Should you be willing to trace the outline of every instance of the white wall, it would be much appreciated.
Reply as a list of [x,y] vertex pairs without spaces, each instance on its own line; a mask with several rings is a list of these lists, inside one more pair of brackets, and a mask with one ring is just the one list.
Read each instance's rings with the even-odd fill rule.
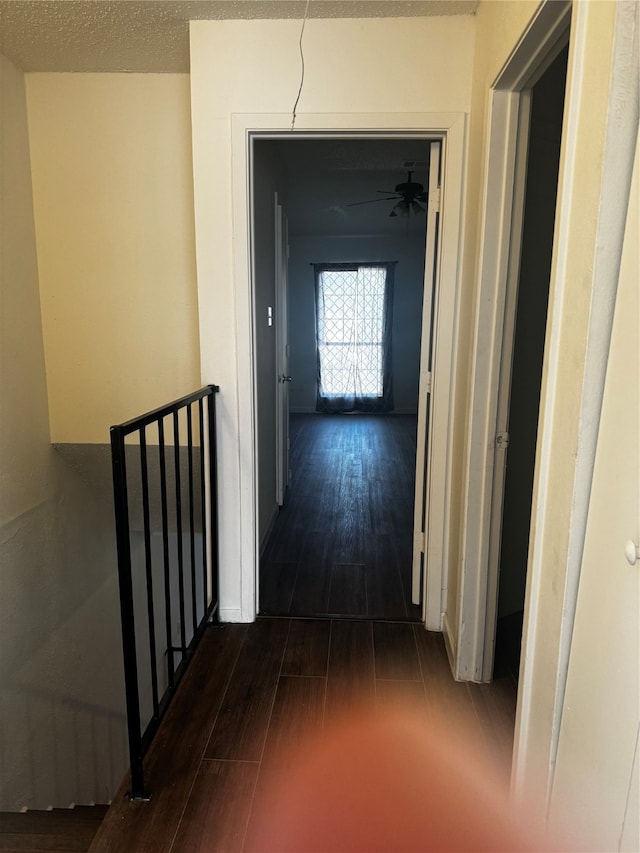
[[[220,518],[221,573],[221,611],[227,619],[251,619],[254,611],[253,586],[240,580],[253,572],[256,556],[253,528],[255,486],[250,464],[252,440],[251,372],[246,221],[246,187],[242,181],[246,158],[246,141],[241,130],[250,114],[263,117],[256,125],[287,129],[300,78],[299,41],[300,28],[298,21],[199,21],[191,23],[191,65],[197,259],[203,380],[221,384],[219,445],[222,461],[220,474],[224,503]],[[298,128],[327,126],[317,114],[331,114],[334,128],[416,127],[405,116],[434,112],[467,112],[470,102],[474,25],[472,16],[423,19],[309,20],[305,32],[305,84],[298,110]],[[385,61],[395,45],[402,45],[402,61]]]
[[158,74],[71,74],[38,73],[26,75],[33,190],[51,432],[53,442],[108,442],[108,426],[131,418],[198,388],[200,380],[194,242],[194,227],[188,75]]
[[417,414],[422,300],[424,276],[424,219],[410,221],[414,228],[409,235],[386,237],[308,237],[296,236],[291,239],[290,274],[289,286],[290,298],[290,371],[293,377],[290,392],[291,412],[314,412],[316,404],[317,375],[315,320],[314,273],[311,264],[360,261],[398,261],[395,270],[392,341],[392,359],[394,412]]
[[1,58],[1,251],[0,378],[0,456],[3,462],[0,495],[0,741],[0,810],[67,806],[73,802],[107,802],[120,783],[127,765],[118,599],[109,480],[98,482],[80,468],[71,468],[50,445],[46,375],[41,320],[24,77],[9,61]]

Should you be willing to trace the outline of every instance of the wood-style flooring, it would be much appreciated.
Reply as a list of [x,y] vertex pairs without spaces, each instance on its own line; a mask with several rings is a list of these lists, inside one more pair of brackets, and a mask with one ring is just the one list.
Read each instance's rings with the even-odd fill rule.
[[[126,799],[127,779],[114,801],[90,849],[93,853],[206,853],[261,849],[256,807],[271,790],[268,781],[275,757],[293,749],[285,776],[298,769],[307,752],[306,743],[311,731],[329,739],[338,716],[350,707],[359,720],[384,713],[399,702],[410,707],[426,732],[438,713],[448,720],[451,750],[464,738],[471,739],[507,787],[514,724],[515,688],[511,679],[480,686],[453,682],[441,635],[426,632],[422,625],[362,620],[263,618],[253,624],[213,626],[205,634],[145,762],[146,779],[153,796],[149,803],[132,803]],[[287,819],[287,800],[274,809]]]
[[290,466],[292,474],[284,505],[278,516],[260,563],[260,613],[268,615],[365,617],[379,619],[420,621],[421,608],[411,603],[411,576],[416,443],[416,417],[397,415],[321,415],[292,415],[290,421]]
[[[338,720],[349,711],[357,724],[352,742],[357,746],[360,722],[372,716],[379,720],[399,707],[409,711],[421,731],[430,733],[443,718],[447,721],[447,749],[459,751],[461,742],[470,742],[488,771],[506,791],[509,777],[517,690],[511,675],[487,686],[453,682],[441,634],[427,633],[419,622],[421,611],[410,602],[410,584],[416,418],[397,416],[294,416],[292,417],[292,483],[261,564],[261,611],[267,614],[251,625],[215,625],[206,632],[145,761],[145,778],[153,797],[146,804],[128,801],[126,778],[89,848],[92,853],[205,853],[261,850],[260,805],[272,792],[272,773],[278,756],[288,756],[283,778],[292,778],[304,761],[312,735],[329,745]],[[87,849],[68,846],[49,832],[46,850]],[[275,812],[287,819],[287,800],[276,804]],[[41,850],[22,836],[20,850]]]
[[33,810],[22,813],[0,813],[0,851],[7,853],[14,851],[22,853],[41,853],[41,851],[56,851],[60,853],[71,851],[82,853],[89,850],[90,845],[107,811],[107,805],[82,806],[71,809],[54,809],[50,811]]

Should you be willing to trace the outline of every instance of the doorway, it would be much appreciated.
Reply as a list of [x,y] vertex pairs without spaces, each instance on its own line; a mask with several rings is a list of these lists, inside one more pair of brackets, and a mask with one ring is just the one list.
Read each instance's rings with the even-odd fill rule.
[[[510,674],[517,682],[519,670],[537,434],[553,243],[562,127],[568,56],[568,44],[531,89],[524,204],[518,277],[513,298],[507,297],[507,312],[499,410],[499,433],[502,437],[498,464],[505,465],[501,531],[496,548],[498,570],[495,640],[494,677]],[[506,339],[512,334],[512,342]]]
[[[468,471],[463,519],[463,569],[460,574],[454,635],[458,641],[452,654],[456,679],[489,682],[493,675],[497,613],[505,466],[509,443],[508,425],[511,376],[527,174],[531,91],[569,43],[572,7],[569,2],[542,4],[529,34],[502,69],[492,89],[488,130],[488,156],[484,187],[480,274],[475,322],[467,452]],[[556,184],[552,182],[553,201],[549,215],[554,216]],[[538,392],[536,402],[535,424],[540,402]]]
[[[251,232],[259,217],[254,217],[251,180],[254,141],[264,139],[294,140],[341,137],[362,139],[401,138],[440,139],[442,143],[441,231],[438,246],[438,301],[435,311],[434,361],[436,372],[432,389],[429,426],[430,488],[434,498],[428,506],[428,535],[420,539],[426,551],[424,589],[432,591],[423,596],[423,619],[428,628],[441,631],[443,607],[446,597],[445,570],[450,558],[452,513],[451,484],[455,467],[453,405],[458,388],[455,356],[459,326],[466,114],[459,112],[433,112],[331,113],[299,114],[295,132],[291,132],[288,114],[235,113],[230,117],[231,143],[213,159],[221,193],[230,192],[232,218],[221,216],[214,195],[205,193],[201,199],[207,223],[198,250],[199,271],[204,263],[199,294],[203,377],[215,374],[226,389],[220,396],[219,487],[226,496],[219,513],[220,551],[221,620],[248,622],[255,620],[258,606],[257,582],[261,541],[259,521],[262,454],[258,446],[258,391],[255,337],[258,314],[263,321],[270,303],[260,306],[254,287],[254,259],[259,255],[258,238]],[[205,124],[199,150],[216,150],[216,134]],[[203,282],[216,282],[215,288]]]
[[[260,580],[260,613],[284,615],[349,615],[420,621],[421,607],[411,602],[411,574],[417,413],[420,376],[421,309],[424,280],[426,210],[419,203],[409,217],[393,215],[395,187],[410,176],[427,188],[430,141],[422,137],[383,139],[263,139],[255,140],[253,177],[254,209],[255,328],[259,473]],[[394,265],[393,332],[391,338],[393,373],[393,410],[389,415],[316,414],[317,383],[316,324],[313,263],[341,264],[384,262]],[[270,487],[268,465],[271,441],[270,395],[275,381],[265,372],[272,358],[271,337],[278,338],[279,312],[272,313],[274,329],[263,322],[269,316],[272,262],[267,251],[269,219],[258,220],[268,209],[266,198],[275,189],[286,215],[289,238],[289,398],[291,405],[291,482],[280,510]]]

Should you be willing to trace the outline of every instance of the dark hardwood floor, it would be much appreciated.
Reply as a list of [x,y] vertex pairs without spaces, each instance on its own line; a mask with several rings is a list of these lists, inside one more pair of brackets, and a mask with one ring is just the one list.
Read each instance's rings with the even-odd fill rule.
[[[201,853],[278,849],[261,843],[261,804],[269,800],[271,812],[286,821],[292,814],[289,800],[278,801],[279,787],[274,778],[286,784],[304,765],[310,744],[331,745],[339,721],[350,712],[358,733],[361,723],[390,716],[401,706],[426,734],[443,718],[448,723],[444,737],[438,728],[438,744],[455,754],[465,742],[473,745],[465,754],[465,766],[473,766],[474,756],[487,768],[482,785],[490,786],[490,776],[505,792],[508,784],[515,711],[515,685],[511,679],[488,685],[470,685],[453,682],[441,634],[428,633],[418,624],[361,620],[262,618],[252,625],[216,625],[207,630],[145,762],[146,781],[153,794],[149,803],[131,803],[125,796],[129,782],[126,778],[90,848],[93,853]],[[341,754],[340,771],[349,771],[350,761]],[[403,821],[403,801],[397,800],[397,821]],[[424,765],[423,781],[433,780],[434,774]],[[391,755],[397,751],[392,737],[385,742]]]
[[420,621],[420,607],[411,603],[411,574],[416,441],[416,417],[398,415],[321,415],[292,415],[290,424],[292,477],[285,500],[260,563],[260,612],[266,615],[363,617],[404,621]]
[[31,810],[24,813],[0,813],[0,851],[7,853],[14,851],[22,853],[40,853],[40,851],[57,851],[61,853],[65,851],[88,851],[91,843],[108,809],[106,805],[82,806],[71,809],[54,809],[49,811]]
[[[148,803],[133,803],[126,796],[130,781],[126,777],[90,847],[91,853],[201,853],[280,850],[265,842],[265,802],[270,815],[286,821],[293,816],[287,785],[294,785],[310,753],[336,748],[345,719],[356,728],[347,742],[362,752],[361,726],[371,731],[372,720],[392,721],[381,745],[400,767],[404,785],[414,782],[405,772],[406,727],[398,743],[393,722],[400,710],[415,731],[437,743],[440,753],[464,756],[464,768],[479,768],[483,786],[506,792],[509,780],[516,700],[515,682],[510,675],[484,686],[454,682],[441,635],[427,632],[419,622],[419,609],[410,604],[410,587],[415,429],[414,418],[361,416],[301,416],[292,418],[292,462],[294,474],[287,505],[280,515],[261,567],[261,608],[268,613],[253,624],[214,625],[207,630],[145,760],[145,780],[153,795]],[[336,766],[365,782],[369,777],[387,780],[386,772],[369,753],[363,766],[340,751]],[[419,785],[440,784],[437,772],[420,762]],[[404,801],[386,795],[393,805],[392,825],[405,824]],[[399,850],[395,844],[375,848]],[[46,849],[87,849],[50,846]]]

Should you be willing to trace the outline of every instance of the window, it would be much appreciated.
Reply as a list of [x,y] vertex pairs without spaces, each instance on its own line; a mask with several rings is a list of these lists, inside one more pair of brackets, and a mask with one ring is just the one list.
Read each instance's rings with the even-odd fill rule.
[[316,301],[318,372],[318,398],[317,409],[321,411],[388,411],[392,408],[391,395],[391,326],[393,263],[376,264],[316,265]]

